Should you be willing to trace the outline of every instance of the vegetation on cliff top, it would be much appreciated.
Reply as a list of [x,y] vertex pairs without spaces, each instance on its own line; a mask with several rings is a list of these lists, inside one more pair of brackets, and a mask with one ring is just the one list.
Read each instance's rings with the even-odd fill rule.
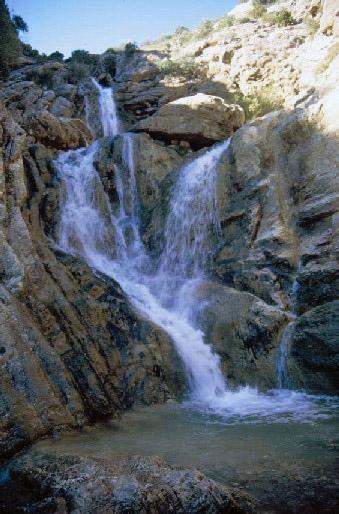
[[19,31],[27,31],[28,29],[27,25],[20,16],[15,16],[11,18],[10,13],[5,0],[0,0],[0,79],[6,79],[12,65],[16,62],[21,50],[21,44],[18,35]]

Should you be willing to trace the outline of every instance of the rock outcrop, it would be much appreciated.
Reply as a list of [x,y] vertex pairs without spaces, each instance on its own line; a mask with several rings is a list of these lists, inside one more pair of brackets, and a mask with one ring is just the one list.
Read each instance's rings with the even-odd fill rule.
[[100,513],[137,513],[174,512],[180,514],[209,512],[217,514],[252,514],[254,510],[248,497],[236,490],[228,489],[207,478],[200,472],[194,469],[183,469],[167,465],[164,461],[156,457],[133,457],[111,460],[32,453],[17,459],[11,466],[8,472],[8,480],[11,485],[7,488],[4,480],[0,494],[0,513],[10,509],[14,512],[20,512],[20,508],[31,509],[36,512],[67,514],[74,512],[81,514]]

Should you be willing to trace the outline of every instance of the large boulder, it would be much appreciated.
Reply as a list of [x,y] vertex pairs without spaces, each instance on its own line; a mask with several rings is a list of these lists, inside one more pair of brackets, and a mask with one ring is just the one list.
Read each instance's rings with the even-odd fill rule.
[[15,513],[24,511],[66,514],[70,512],[81,514],[108,513],[160,513],[171,512],[179,514],[211,513],[216,514],[242,514],[254,512],[250,499],[239,491],[226,488],[203,475],[200,471],[193,469],[184,469],[168,465],[159,457],[129,457],[112,460],[33,453],[20,458],[12,464],[7,481],[4,481],[0,495],[0,512],[15,508]]
[[215,142],[223,140],[231,136],[245,121],[245,115],[243,110],[239,105],[233,104],[228,104],[220,97],[198,93],[197,95],[181,98],[171,102],[161,107],[156,114],[137,123],[134,127],[134,131],[143,131],[148,132],[151,136],[166,142],[177,141],[188,141],[193,149],[197,149],[214,144]]
[[336,262],[336,212],[338,208],[337,190],[338,150],[337,140],[334,134],[320,130],[315,118],[311,119],[300,109],[292,113],[272,113],[241,128],[233,137],[228,153],[220,164],[220,176],[222,180],[218,189],[223,245],[215,258],[215,270],[227,285],[251,292],[271,304],[275,304],[301,313],[322,303],[332,301],[337,295],[338,268]]

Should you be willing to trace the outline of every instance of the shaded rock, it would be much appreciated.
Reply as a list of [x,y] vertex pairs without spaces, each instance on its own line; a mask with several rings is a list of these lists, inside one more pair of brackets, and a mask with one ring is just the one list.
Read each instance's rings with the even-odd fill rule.
[[[20,512],[20,506],[33,512],[56,513],[64,514],[74,512],[81,514],[107,513],[133,513],[174,512],[179,514],[210,513],[236,514],[255,513],[249,497],[236,490],[229,489],[207,478],[200,472],[194,469],[184,469],[167,465],[163,460],[157,457],[130,457],[112,461],[90,458],[33,453],[22,457],[11,465],[7,483],[0,494],[0,512],[10,506],[13,513]],[[14,486],[16,490],[15,497],[13,493]]]
[[[145,243],[152,252],[159,249],[159,244],[163,237],[163,229],[167,212],[167,206],[171,186],[177,170],[185,160],[173,147],[167,147],[162,143],[155,141],[147,134],[133,134],[132,141],[141,223],[141,232]],[[119,199],[116,189],[115,166],[118,164],[122,181],[128,185],[129,173],[123,158],[124,148],[124,136],[117,136],[114,140],[107,138],[101,140],[99,149],[94,161],[103,183],[105,189],[110,199],[114,209],[119,210]],[[125,210],[129,212],[128,198],[125,197]]]
[[[322,131],[307,111],[300,110],[290,113],[274,113],[244,126],[234,135],[228,152],[219,166],[219,204],[221,224],[224,243],[215,258],[215,269],[218,276],[228,285],[251,292],[269,303],[301,312],[320,304],[335,299],[337,292],[338,267],[336,261],[336,233],[338,148],[336,133]],[[312,107],[321,121],[322,107],[318,104]]]
[[74,104],[66,98],[61,96],[58,96],[53,102],[50,111],[52,114],[58,117],[70,117],[73,115],[74,111]]
[[316,392],[328,392],[337,393],[339,385],[339,343],[338,339],[339,327],[339,300],[334,302],[326,303],[309,311],[298,318],[295,323],[290,352],[292,360],[293,358],[300,372],[293,379],[297,386],[306,388]]
[[194,149],[201,148],[205,146],[209,146],[218,141],[224,140],[243,124],[245,120],[244,112],[240,106],[227,103],[221,98],[200,93],[194,96],[187,97],[171,102],[161,107],[156,114],[136,124],[133,129],[137,131],[144,131],[149,133],[153,137],[169,142],[175,140],[181,140],[188,141]]

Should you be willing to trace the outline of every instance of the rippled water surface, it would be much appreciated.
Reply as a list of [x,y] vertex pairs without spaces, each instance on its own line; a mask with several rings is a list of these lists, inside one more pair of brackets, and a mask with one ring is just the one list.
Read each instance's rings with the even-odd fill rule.
[[[37,447],[42,450],[104,458],[110,458],[122,455],[159,455],[172,464],[197,467],[210,477],[223,483],[242,488],[263,501],[264,506],[273,507],[275,512],[299,512],[306,507],[306,512],[317,512],[317,501],[330,503],[322,512],[333,512],[332,507],[338,492],[335,485],[337,449],[338,419],[334,417],[304,422],[270,422],[257,418],[248,418],[247,423],[223,418],[194,410],[190,407],[177,404],[168,404],[135,409],[125,414],[120,421],[114,421],[109,425],[93,428],[83,433],[39,443]],[[301,504],[300,510],[292,510],[295,503]],[[283,500],[285,507],[279,506]],[[328,411],[325,405],[323,414]]]

